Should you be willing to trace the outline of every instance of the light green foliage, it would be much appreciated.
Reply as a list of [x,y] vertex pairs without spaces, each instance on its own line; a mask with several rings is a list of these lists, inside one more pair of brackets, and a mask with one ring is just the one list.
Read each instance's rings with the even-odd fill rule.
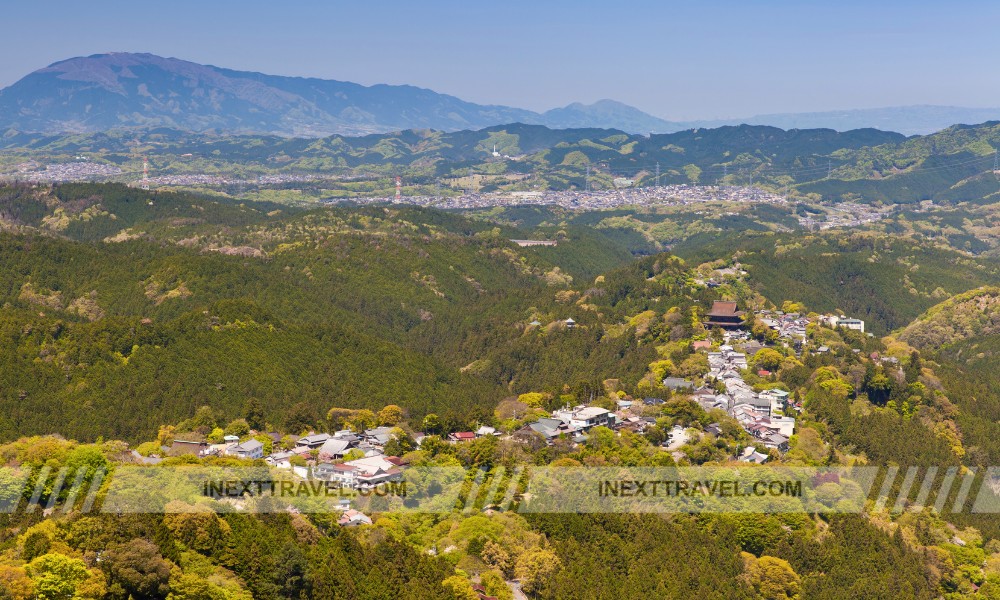
[[801,580],[786,560],[770,556],[762,556],[758,558],[748,553],[743,553],[746,569],[745,578],[758,597],[776,600],[793,600],[800,598],[801,586]]
[[83,561],[60,554],[47,554],[34,559],[27,565],[26,569],[33,582],[35,593],[39,600],[54,600],[68,598],[75,600],[96,599],[101,598],[105,591],[104,579],[101,574],[88,570]]
[[758,369],[775,370],[779,367],[784,359],[783,355],[775,350],[770,348],[765,348],[758,351],[752,358],[753,365]]
[[520,580],[522,588],[526,593],[532,593],[542,587],[561,565],[559,558],[550,550],[539,548],[524,552],[518,559],[515,568],[516,577]]
[[242,437],[249,434],[250,428],[246,420],[244,419],[236,419],[226,426],[224,431],[225,435],[233,435],[238,437]]

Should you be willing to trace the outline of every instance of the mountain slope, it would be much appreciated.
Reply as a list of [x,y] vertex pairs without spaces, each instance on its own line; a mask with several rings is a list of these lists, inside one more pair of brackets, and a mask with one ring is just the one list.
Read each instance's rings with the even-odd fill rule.
[[736,121],[748,124],[773,126],[785,129],[800,128],[829,128],[841,131],[868,127],[897,132],[907,135],[926,135],[946,128],[956,124],[973,124],[1000,118],[1000,108],[971,108],[947,106],[917,105],[867,109],[798,113],[786,113],[759,115]]
[[410,86],[366,86],[345,82],[275,76],[230,70],[147,54],[116,53],[69,59],[36,71],[0,93],[0,111],[12,121],[4,125],[31,131],[92,131],[125,126],[168,126],[197,131],[216,129],[246,132],[267,132],[305,136],[335,133],[366,133],[416,127],[448,129],[484,126],[498,122],[521,121],[533,113],[511,108],[474,105],[453,97]]
[[744,235],[733,234],[725,237],[696,236],[677,245],[673,250],[690,263],[706,262],[718,257],[739,254],[740,263],[749,272],[753,287],[777,306],[786,300],[803,302],[813,310],[845,314],[866,320],[866,331],[882,335],[906,325],[945,298],[977,287],[1000,284],[1000,269],[992,260],[971,258],[956,251],[902,237],[867,232],[806,234],[748,233]]
[[375,85],[370,87],[348,82],[311,78],[285,77],[232,70],[148,54],[114,53],[67,59],[34,72],[0,92],[0,127],[39,132],[93,132],[119,127],[170,127],[192,131],[222,130],[232,133],[261,133],[313,137],[335,134],[362,134],[420,128],[444,130],[473,129],[511,122],[540,123],[572,122],[576,126],[614,127],[627,123],[631,131],[670,130],[670,124],[618,103],[604,102],[587,107],[573,105],[546,115],[511,107],[473,104],[455,97],[408,85]]
[[[652,345],[621,359],[634,338],[602,336],[601,314],[614,314],[600,299],[589,300],[589,308],[560,303],[577,273],[622,264],[631,258],[599,235],[568,232],[556,249],[519,248],[506,238],[531,235],[437,211],[407,208],[339,208],[303,212],[246,206],[185,194],[145,192],[114,185],[77,185],[52,188],[0,188],[0,227],[17,233],[0,232],[0,335],[6,341],[0,355],[0,439],[51,431],[88,439],[108,422],[115,435],[134,439],[153,434],[156,423],[175,422],[203,403],[235,415],[249,396],[258,398],[272,422],[280,423],[301,403],[315,419],[334,406],[378,408],[390,398],[419,418],[430,412],[461,421],[482,419],[504,394],[525,392],[558,382],[573,386],[619,374],[639,378],[656,353]],[[526,335],[527,324],[534,319],[554,324],[552,335]],[[574,336],[561,335],[558,321],[571,314],[581,325]]]
[[589,105],[574,103],[567,106],[546,111],[542,116],[545,125],[556,128],[578,128],[593,127],[595,123],[600,123],[602,127],[617,129],[628,132],[643,133],[653,132],[658,133],[669,133],[687,128],[683,123],[670,122],[654,117],[635,108],[613,100],[604,99]]
[[900,339],[919,349],[941,349],[961,341],[980,336],[994,336],[1000,332],[1000,288],[987,286],[954,296],[930,309],[926,313],[903,329],[899,336]]

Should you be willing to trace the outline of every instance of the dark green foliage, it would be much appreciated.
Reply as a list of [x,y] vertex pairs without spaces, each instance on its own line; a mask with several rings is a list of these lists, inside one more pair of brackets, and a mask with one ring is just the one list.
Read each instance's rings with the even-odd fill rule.
[[51,543],[49,536],[42,532],[37,531],[30,534],[25,538],[21,555],[21,559],[28,562],[39,556],[48,553]]
[[1000,280],[1000,268],[992,261],[972,259],[957,252],[907,239],[873,234],[751,235],[693,238],[675,248],[676,253],[696,264],[740,251],[740,261],[751,274],[753,287],[777,305],[786,300],[801,302],[812,310],[828,312],[839,311],[866,321],[866,331],[882,334],[905,325],[945,297]]
[[876,464],[894,463],[901,465],[927,466],[954,465],[959,462],[946,441],[932,432],[918,419],[904,418],[891,411],[876,411],[864,416],[852,415],[848,401],[834,397],[817,389],[806,398],[806,407],[810,412],[829,424],[842,444],[849,444],[859,451],[863,452]]
[[[689,304],[680,265],[654,259],[608,274],[606,283],[590,288],[594,273],[624,261],[624,253],[605,253],[609,245],[600,235],[571,227],[556,248],[518,250],[490,225],[439,211],[409,208],[326,209],[288,218],[249,211],[252,224],[241,230],[243,208],[182,196],[159,197],[121,186],[80,185],[24,189],[65,206],[81,201],[125,214],[113,222],[130,221],[150,237],[117,243],[70,241],[37,235],[0,235],[0,330],[6,367],[0,373],[0,437],[56,431],[78,439],[91,439],[99,433],[131,440],[150,439],[160,425],[189,419],[198,407],[210,406],[219,425],[246,416],[259,429],[268,421],[297,430],[317,427],[330,406],[377,409],[389,402],[403,405],[416,420],[431,411],[440,414],[448,427],[464,428],[490,420],[491,407],[504,393],[575,388],[590,396],[608,376],[637,381],[653,356],[653,346],[639,346],[633,334],[605,335],[603,323],[618,323],[640,310],[670,308],[659,300]],[[265,258],[230,256],[179,247],[173,242],[209,235],[215,245],[250,244],[252,235],[264,235]],[[179,207],[219,220],[235,219],[232,226],[181,223],[173,227],[159,211]],[[524,331],[534,317],[548,323],[572,316],[582,324],[576,331]],[[556,293],[568,287],[566,272],[580,277],[568,302],[557,301]],[[600,312],[580,309],[572,300],[583,297]],[[68,229],[76,237],[90,239],[96,236]],[[458,370],[474,362],[477,367],[464,374]],[[78,222],[96,227],[99,217]]]
[[691,598],[751,598],[750,592],[737,580],[743,569],[738,553],[730,543],[695,526],[693,520],[683,517],[673,520],[647,515],[532,515],[529,519],[533,526],[550,536],[563,567],[538,595],[543,598]]
[[767,551],[771,554],[787,559],[803,578],[803,597],[831,599],[850,598],[935,598],[937,593],[921,560],[921,556],[911,550],[901,541],[876,528],[858,515],[836,515],[830,518],[829,536],[817,541],[795,536],[785,536],[779,544]]
[[153,600],[166,597],[169,591],[170,564],[162,558],[156,545],[144,539],[134,539],[125,544],[114,546],[103,553],[101,566],[108,578],[113,597],[128,598],[147,598]]

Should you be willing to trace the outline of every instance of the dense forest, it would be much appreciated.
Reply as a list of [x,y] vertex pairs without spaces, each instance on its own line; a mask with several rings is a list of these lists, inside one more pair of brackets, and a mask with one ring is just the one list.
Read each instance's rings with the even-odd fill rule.
[[[755,391],[784,390],[793,401],[783,413],[797,420],[787,448],[763,454],[771,464],[808,467],[890,466],[947,469],[977,469],[976,489],[987,486],[980,469],[999,458],[1000,381],[995,368],[998,268],[991,258],[910,235],[879,230],[801,234],[772,231],[699,232],[679,240],[674,252],[633,258],[624,236],[611,233],[605,218],[658,219],[641,213],[596,215],[524,208],[466,215],[400,206],[305,210],[102,185],[14,186],[0,191],[0,499],[33,508],[0,514],[0,598],[169,598],[174,600],[268,598],[513,598],[516,590],[532,598],[923,598],[1000,597],[1000,520],[965,510],[942,513],[889,479],[902,510],[868,501],[860,513],[541,514],[486,506],[438,512],[373,511],[371,525],[342,529],[333,514],[265,510],[264,499],[244,498],[242,506],[213,500],[162,514],[120,515],[85,511],[54,478],[94,479],[97,472],[152,458],[165,467],[232,466],[245,462],[227,457],[160,456],[177,436],[264,441],[270,450],[293,447],[297,434],[389,426],[386,450],[409,467],[458,467],[490,477],[510,468],[748,466],[736,458],[757,442],[733,417],[665,386],[664,377],[696,380],[712,388],[705,351],[723,347],[723,332],[704,321],[713,300],[736,300],[754,348],[740,377]],[[563,406],[585,404],[611,409],[631,403],[644,426],[638,430],[595,427],[583,440],[521,441],[513,434]],[[762,320],[781,311],[810,320],[803,340],[784,343]],[[868,334],[822,323],[823,312],[865,319]],[[500,435],[449,443],[447,435],[492,426]],[[558,241],[555,247],[521,248],[509,240],[528,237]],[[29,472],[31,485],[18,487],[14,473]],[[666,449],[678,429],[692,436]]]

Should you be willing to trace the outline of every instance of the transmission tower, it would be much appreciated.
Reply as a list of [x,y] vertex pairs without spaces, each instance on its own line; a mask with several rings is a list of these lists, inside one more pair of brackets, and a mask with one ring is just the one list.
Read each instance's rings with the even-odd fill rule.
[[395,179],[396,188],[395,197],[397,201],[401,199],[401,176],[397,175]]
[[826,178],[828,179],[831,177],[832,173],[832,162],[829,158],[828,161],[828,170]]
[[660,183],[660,166],[659,162],[656,163],[655,178],[655,183],[656,187],[659,187]]
[[149,167],[148,158],[145,156],[143,156],[143,174],[141,186],[141,189],[145,190],[149,190]]
[[586,179],[585,177],[586,188],[589,193],[590,189],[590,167],[589,163],[586,167]]
[[994,157],[994,162],[993,169],[994,173],[1000,174],[1000,151],[995,150]]

